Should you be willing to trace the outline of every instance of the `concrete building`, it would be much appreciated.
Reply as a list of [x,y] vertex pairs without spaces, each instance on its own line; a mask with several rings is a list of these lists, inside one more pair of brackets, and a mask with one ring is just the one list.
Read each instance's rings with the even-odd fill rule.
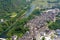
[[57,29],[56,32],[57,36],[60,36],[60,29]]
[[15,34],[13,37],[12,35],[12,40],[17,40],[17,36]]

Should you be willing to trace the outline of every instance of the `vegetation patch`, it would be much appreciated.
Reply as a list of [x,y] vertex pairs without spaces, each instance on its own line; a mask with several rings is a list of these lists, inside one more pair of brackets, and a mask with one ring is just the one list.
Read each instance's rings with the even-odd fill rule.
[[54,22],[50,25],[47,27],[52,30],[60,29],[60,20],[56,20],[56,22]]

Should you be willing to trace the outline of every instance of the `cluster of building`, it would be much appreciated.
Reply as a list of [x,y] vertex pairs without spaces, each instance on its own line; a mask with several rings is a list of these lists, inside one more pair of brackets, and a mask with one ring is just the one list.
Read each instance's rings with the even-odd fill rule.
[[[30,20],[27,24],[28,27],[29,25],[30,30],[21,38],[18,40],[42,40],[43,37],[45,37],[45,40],[53,40],[51,39],[55,40],[59,40],[60,39],[56,34],[55,36],[56,31],[60,36],[60,31],[59,30],[55,31],[54,30],[50,30],[47,25],[47,21],[51,21],[55,22],[56,18],[55,18],[59,11],[59,9],[52,9],[45,11],[43,13],[42,12],[40,16],[36,16],[34,19]],[[59,31],[59,32],[58,33],[58,31]]]

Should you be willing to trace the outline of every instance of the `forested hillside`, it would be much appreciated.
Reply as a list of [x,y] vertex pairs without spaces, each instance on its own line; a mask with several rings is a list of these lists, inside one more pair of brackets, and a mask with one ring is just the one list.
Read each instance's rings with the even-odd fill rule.
[[[31,4],[33,0],[27,1],[29,0],[0,0],[0,37],[5,37],[6,36],[10,37],[15,34],[20,36],[20,37],[29,29],[24,27],[24,26],[29,19],[28,17],[28,19],[26,18],[20,19],[22,15],[23,16],[26,11],[30,8],[30,4]],[[4,35],[3,36],[3,34],[4,34]]]

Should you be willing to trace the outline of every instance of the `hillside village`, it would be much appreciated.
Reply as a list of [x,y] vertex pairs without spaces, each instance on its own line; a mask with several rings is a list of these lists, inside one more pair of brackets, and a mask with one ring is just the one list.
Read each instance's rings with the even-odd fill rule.
[[[30,20],[27,24],[28,27],[29,25],[30,31],[26,31],[28,32],[22,37],[23,38],[18,40],[34,40],[32,39],[37,40],[42,40],[43,36],[44,38],[45,36],[46,40],[53,40],[51,39],[56,40],[60,40],[58,38],[60,37],[57,35],[55,35],[55,30],[49,30],[47,23],[47,21],[50,21],[55,22],[56,18],[55,18],[57,14],[58,16],[58,13],[60,10],[58,9],[52,9],[45,11],[43,13],[42,12],[40,16],[36,16],[34,19]],[[54,36],[52,39],[51,36]],[[57,29],[57,31],[58,31],[58,30]]]
[[0,0],[0,40],[60,40],[60,0]]
[[[51,30],[48,28],[48,24],[47,21],[50,21],[55,22],[56,20],[56,14],[57,16],[60,11],[60,9],[59,9],[55,8],[57,9],[53,9],[47,10],[42,12],[41,15],[37,16],[33,15],[36,17],[32,19],[33,20],[27,21],[29,22],[25,25],[29,27],[29,31],[28,31],[24,34],[22,38],[18,38],[18,40],[42,40],[43,37],[45,37],[45,40],[53,40],[51,39],[55,40],[59,40],[60,38],[59,34],[60,36],[60,30],[59,29],[55,30]],[[12,40],[16,40],[17,38],[17,36],[15,34],[13,37],[12,35]],[[57,35],[55,34],[57,31]],[[2,18],[1,21],[3,21]],[[3,39],[2,37],[1,39]]]
[[[59,29],[55,30],[51,30],[48,28],[48,24],[47,21],[55,22],[56,20],[56,14],[57,16],[60,11],[60,9],[59,9],[55,8],[57,9],[53,9],[47,10],[42,12],[41,15],[37,16],[33,15],[36,17],[32,19],[33,20],[27,21],[29,22],[25,25],[29,27],[29,31],[28,31],[24,34],[22,38],[18,38],[18,40],[42,40],[42,38],[45,38],[45,40],[53,40],[51,39],[56,40],[60,40],[60,35],[59,37],[60,33],[60,30]],[[15,35],[11,37],[13,39],[11,40],[16,40],[17,38],[17,36]],[[1,39],[5,40],[2,38],[1,38]],[[56,34],[57,32],[57,36]],[[3,20],[2,19],[2,21],[3,21]]]

